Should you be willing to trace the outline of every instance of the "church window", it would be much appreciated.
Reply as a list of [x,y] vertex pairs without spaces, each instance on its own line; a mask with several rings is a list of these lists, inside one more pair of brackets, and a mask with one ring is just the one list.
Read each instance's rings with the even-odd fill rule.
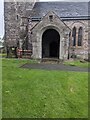
[[53,15],[50,15],[49,18],[51,22],[53,19]]
[[71,31],[69,34],[69,45],[70,47],[71,39]]
[[76,46],[76,27],[74,27],[72,33],[73,46]]
[[19,17],[17,14],[17,21]]
[[78,31],[78,46],[82,46],[82,32],[83,30],[81,26]]
[[30,21],[28,18],[28,23]]

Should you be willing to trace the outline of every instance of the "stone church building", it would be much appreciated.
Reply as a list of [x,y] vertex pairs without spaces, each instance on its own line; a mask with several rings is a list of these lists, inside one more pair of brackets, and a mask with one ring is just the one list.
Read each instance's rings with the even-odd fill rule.
[[[66,60],[73,57],[85,59],[88,59],[89,47],[89,36],[88,38],[89,30],[89,24],[88,24],[90,19],[88,13],[88,2],[41,2],[36,1],[32,2],[5,2],[4,5],[4,10],[5,30],[5,42],[7,50],[8,55],[12,52],[11,48],[27,50],[31,50],[32,52],[31,57],[35,59],[50,58],[56,58],[62,60]],[[18,54],[15,51],[16,55]]]

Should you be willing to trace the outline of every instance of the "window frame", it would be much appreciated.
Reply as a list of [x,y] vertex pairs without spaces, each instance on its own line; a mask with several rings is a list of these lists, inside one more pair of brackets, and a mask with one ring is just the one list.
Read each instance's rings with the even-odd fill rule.
[[[77,45],[78,47],[82,47],[83,34],[83,27],[81,25],[78,30],[78,36]],[[79,45],[79,43],[80,43],[80,44]]]
[[76,34],[77,28],[74,26],[72,30],[72,46],[75,47],[76,47],[77,44],[76,40],[77,42]]

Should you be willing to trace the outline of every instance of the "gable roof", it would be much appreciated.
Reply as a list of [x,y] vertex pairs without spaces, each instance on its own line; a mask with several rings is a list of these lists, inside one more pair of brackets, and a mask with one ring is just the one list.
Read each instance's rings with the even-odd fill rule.
[[43,16],[45,16],[48,12],[49,11],[54,11],[59,17],[67,19],[65,18],[83,18],[88,17],[88,2],[36,2],[34,7],[32,11],[31,17],[35,18],[35,17],[39,18],[43,18]]
[[[58,17],[53,11],[49,11],[42,19],[42,21],[39,21],[36,25],[31,28],[32,31],[36,26],[37,28],[37,25],[44,24],[45,23],[42,23],[44,19],[48,17],[50,15],[54,15],[56,21],[58,19],[59,20],[59,24],[57,25],[62,24],[63,27],[64,25],[67,29],[72,30]],[[47,21],[51,22],[48,20],[47,20]],[[47,23],[48,25],[48,22]],[[53,25],[53,22],[52,23]],[[50,23],[49,24],[50,26]],[[54,25],[55,25],[55,24],[54,23]],[[41,25],[41,26],[42,26],[43,25]],[[60,27],[61,27],[61,26],[60,25]]]

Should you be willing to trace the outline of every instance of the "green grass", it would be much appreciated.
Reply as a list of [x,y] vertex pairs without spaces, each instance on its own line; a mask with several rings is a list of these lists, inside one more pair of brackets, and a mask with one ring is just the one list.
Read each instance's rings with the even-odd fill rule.
[[67,65],[75,66],[87,68],[90,67],[90,62],[85,62],[83,63],[79,61],[81,60],[77,60],[73,61],[65,61],[64,64]]
[[2,67],[1,69],[2,64],[2,60],[0,58],[0,120],[1,120],[2,116],[2,73],[1,75],[2,71]]
[[7,56],[6,53],[0,53],[0,57],[6,57]]
[[3,59],[3,78],[2,82],[3,90],[3,100],[2,105],[3,103],[3,108],[2,112],[3,118],[30,118],[83,118],[88,117],[88,73],[73,72],[65,71],[57,71],[37,70],[31,70],[20,68],[18,67],[28,62],[31,63],[34,61],[26,60]]

